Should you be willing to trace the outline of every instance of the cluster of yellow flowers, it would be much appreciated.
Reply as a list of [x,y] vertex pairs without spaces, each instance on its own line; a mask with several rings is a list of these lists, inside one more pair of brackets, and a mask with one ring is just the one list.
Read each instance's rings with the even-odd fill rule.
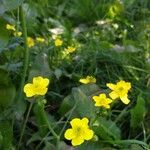
[[[121,80],[115,84],[109,83],[105,84],[113,91],[109,93],[109,96],[112,98],[107,98],[106,94],[104,93],[99,94],[99,96],[93,96],[93,100],[95,101],[95,106],[102,107],[109,109],[110,107],[110,105],[115,99],[120,98],[121,100],[124,104],[128,104],[130,101],[128,98],[128,92],[131,88],[131,83]],[[75,118],[70,121],[71,128],[67,129],[64,134],[64,136],[67,140],[71,140],[71,142],[73,146],[77,146],[81,144],[85,141],[90,140],[92,139],[94,135],[94,131],[91,129],[90,128],[88,124],[89,122],[88,118],[85,117],[81,119],[79,118]],[[49,81],[49,79],[38,76],[39,77],[34,77],[32,83],[27,83],[24,87],[24,92],[25,92],[27,97],[38,96],[40,96],[45,95],[48,89]],[[96,79],[95,78],[91,76],[86,76],[88,77],[79,80],[79,82],[83,83],[84,84],[92,83],[96,83]]]
[[[57,37],[54,42],[55,46],[58,47],[62,46],[63,44],[63,40],[61,38]],[[68,46],[68,47],[64,49],[67,54],[72,53],[76,51],[76,47],[72,46]]]
[[[27,39],[27,44],[29,48],[34,46],[35,44],[35,42],[33,38],[29,37]],[[45,41],[45,39],[41,37],[36,37],[36,42],[39,43],[44,43]]]
[[[107,108],[107,109],[110,108],[110,104],[115,100],[119,98],[120,98],[120,100],[125,104],[127,104],[131,101],[128,98],[128,93],[131,88],[131,83],[123,81],[123,80],[120,81],[115,84],[109,83],[106,84],[107,88],[108,86],[112,91],[113,92],[109,93],[110,98],[107,98],[106,94],[104,93],[99,94],[99,96],[93,96],[93,100],[95,101],[95,106],[97,106],[102,107],[100,106]],[[87,76],[86,78],[82,78],[78,81],[84,84],[95,83],[96,83],[96,79],[95,78],[91,76]]]
[[[6,24],[6,29],[12,31],[13,31],[14,36],[18,36],[18,37],[22,36],[22,32],[18,31],[16,31],[16,29],[14,25]],[[27,37],[27,44],[29,48],[34,46],[35,44],[35,42],[33,38],[29,37]],[[36,42],[39,43],[44,43],[45,41],[45,39],[41,37],[36,37]]]
[[6,29],[12,31],[13,31],[14,36],[18,36],[18,37],[22,36],[22,32],[18,31],[16,31],[16,29],[14,25],[6,24]]

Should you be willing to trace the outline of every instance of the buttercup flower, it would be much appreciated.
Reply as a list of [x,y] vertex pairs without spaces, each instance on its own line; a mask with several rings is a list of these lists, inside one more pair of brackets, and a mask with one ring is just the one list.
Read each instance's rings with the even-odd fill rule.
[[49,84],[49,79],[41,77],[42,76],[37,76],[39,77],[34,77],[33,79],[33,83],[29,83],[24,86],[24,92],[25,92],[27,97],[31,97],[37,95],[45,95],[48,89],[47,87]]
[[83,78],[78,81],[84,84],[92,83],[96,83],[96,79],[95,78],[91,76],[87,76],[86,78]]
[[88,118],[78,119],[80,118],[77,118],[73,119],[70,123],[72,128],[66,130],[65,134],[64,135],[67,140],[71,140],[72,145],[75,146],[82,144],[84,141],[85,140],[89,140],[93,138],[94,134],[94,133],[89,127],[88,122],[89,122]]
[[20,37],[22,34],[22,32],[18,31],[19,32],[15,31],[14,34],[14,36],[16,36]]
[[106,97],[106,94],[99,94],[99,96],[93,96],[93,100],[96,102],[95,105],[96,106],[100,107],[100,106],[104,107],[108,109],[110,108],[110,103],[112,103],[112,100]]
[[130,82],[126,82],[122,80],[118,82],[117,83],[117,84],[108,83],[106,84],[108,88],[109,87],[112,91],[109,95],[112,99],[115,99],[120,98],[121,100],[124,104],[128,104],[130,101],[128,98],[128,92],[131,88],[131,83]]
[[73,53],[76,49],[76,47],[69,46],[64,50],[69,53]]
[[57,38],[56,38],[54,42],[56,47],[58,47],[62,45],[63,43],[63,41],[61,39]]
[[29,37],[27,39],[27,43],[28,47],[33,47],[35,44],[33,38]]
[[36,41],[42,43],[46,42],[45,41],[45,39],[40,37],[36,37]]
[[14,25],[6,24],[6,29],[9,30],[16,31],[15,26]]

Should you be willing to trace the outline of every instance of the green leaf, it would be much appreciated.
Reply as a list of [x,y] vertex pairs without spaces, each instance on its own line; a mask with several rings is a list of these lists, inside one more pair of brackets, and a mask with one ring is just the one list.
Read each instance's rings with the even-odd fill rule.
[[0,124],[0,128],[2,139],[0,147],[2,150],[10,150],[12,146],[13,131],[11,124],[9,121],[1,121]]
[[48,128],[45,118],[46,113],[45,115],[45,110],[44,109],[45,105],[43,101],[39,101],[39,102],[34,104],[34,106],[33,110],[36,118],[36,123],[37,121],[39,131],[41,136],[43,137],[47,134],[48,130]]
[[12,84],[11,80],[8,75],[8,73],[4,70],[0,69],[0,107],[2,110],[12,105],[13,102],[16,94],[16,90],[14,85]]
[[39,53],[35,58],[35,62],[34,60],[33,64],[31,68],[31,70],[29,74],[29,80],[32,80],[33,77],[41,75],[41,76],[48,77],[51,75],[51,71],[49,67],[47,55],[46,53]]
[[108,140],[119,140],[121,137],[120,129],[118,128],[114,122],[110,120],[105,120],[107,119],[101,117],[95,121],[93,125],[93,130],[94,130],[96,135],[100,137],[101,139]]
[[73,88],[70,96],[69,94],[63,101],[59,110],[59,112],[62,116],[63,115],[76,105],[76,107],[74,111],[74,114],[72,116],[86,117],[87,116],[89,118],[93,118],[95,115],[95,107],[93,102],[91,98],[92,96],[93,95],[94,95],[100,92],[100,91],[97,85],[95,84],[90,84],[86,85],[82,85],[77,88]]
[[139,126],[143,120],[144,119],[145,109],[145,102],[143,98],[142,98],[140,94],[137,99],[137,103],[135,107],[131,110],[131,118],[130,123],[131,121],[131,127],[135,128]]
[[1,30],[0,37],[0,54],[2,50],[7,46],[9,39],[9,32],[6,28],[6,21],[4,19],[0,18],[0,32]]
[[99,142],[95,142],[90,141],[86,142],[80,146],[79,145],[76,149],[75,147],[75,150],[117,150],[114,148],[110,147],[106,144],[104,144]]
[[24,0],[1,0],[0,3],[1,1],[0,12],[1,15],[7,11],[9,11],[13,10],[17,8],[22,4]]

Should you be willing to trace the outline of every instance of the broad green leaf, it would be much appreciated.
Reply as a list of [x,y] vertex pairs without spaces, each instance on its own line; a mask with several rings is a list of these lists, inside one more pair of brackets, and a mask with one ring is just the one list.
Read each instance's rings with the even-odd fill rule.
[[16,91],[15,87],[12,83],[10,77],[9,79],[8,73],[4,70],[0,69],[0,106],[1,110],[2,110],[12,105],[13,102],[15,97]]
[[137,99],[137,103],[133,109],[131,111],[131,118],[130,123],[131,121],[131,127],[135,128],[139,126],[140,126],[140,125],[144,118],[145,112],[145,102],[143,98],[142,98],[140,94]]
[[44,53],[39,53],[35,58],[35,62],[34,60],[33,64],[31,68],[31,70],[29,74],[29,80],[31,81],[33,77],[41,75],[42,76],[47,77],[51,76],[51,71],[49,67],[47,55]]
[[74,101],[76,101],[76,107],[75,109],[78,114],[80,117],[84,117],[93,118],[95,115],[95,107],[91,99],[86,96],[81,90],[80,88],[73,88],[72,91],[72,93]]
[[86,85],[82,85],[77,88],[73,88],[70,96],[69,94],[63,101],[59,110],[59,112],[62,116],[63,115],[67,112],[72,108],[73,108],[74,105],[76,105],[76,107],[74,111],[73,115],[77,116],[84,117],[86,116],[91,118],[95,116],[95,107],[93,102],[91,98],[93,94],[94,95],[95,95],[100,92],[100,91],[97,85],[93,84],[90,84]]
[[34,108],[33,111],[34,109],[34,114],[36,118],[36,123],[37,121],[39,131],[41,136],[44,137],[48,131],[48,127],[46,122],[45,117],[46,114],[44,109],[45,105],[43,101],[39,101],[39,102],[34,104]]
[[2,138],[1,144],[0,147],[2,150],[10,150],[12,146],[13,131],[11,123],[8,121],[0,121],[0,131]]
[[118,128],[114,122],[110,120],[105,120],[107,119],[101,117],[95,121],[93,125],[93,130],[94,130],[96,135],[100,137],[101,139],[108,140],[119,140],[121,137],[120,129]]

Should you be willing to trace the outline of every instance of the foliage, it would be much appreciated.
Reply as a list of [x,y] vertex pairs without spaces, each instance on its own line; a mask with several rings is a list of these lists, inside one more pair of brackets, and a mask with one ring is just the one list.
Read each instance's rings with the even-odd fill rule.
[[[29,149],[41,149],[45,150],[50,149],[56,149],[61,150],[71,149],[71,142],[65,139],[64,134],[69,127],[69,123],[73,118],[89,118],[89,126],[94,132],[94,137],[90,141],[86,141],[79,146],[72,148],[79,150],[96,150],[100,149],[109,150],[124,149],[135,150],[149,149],[150,141],[150,104],[149,100],[150,96],[150,17],[150,5],[149,0],[85,0],[24,0],[0,0],[0,80],[0,149],[5,150],[10,150],[19,149],[24,150]],[[131,83],[131,91],[127,90],[126,93],[130,100],[129,104],[125,105],[117,99],[110,102],[110,108],[98,107],[94,106],[93,96],[97,96],[103,93],[109,98],[110,92],[105,83],[116,83],[123,80]],[[34,86],[34,92],[33,96],[27,98],[22,88],[27,84],[31,83],[33,79],[39,76],[49,79],[50,83],[46,88],[45,92],[39,96],[36,91],[37,85]],[[14,26],[15,31],[6,29],[7,24]],[[42,92],[40,82],[38,88],[38,93]],[[31,88],[27,91],[31,92]]]

